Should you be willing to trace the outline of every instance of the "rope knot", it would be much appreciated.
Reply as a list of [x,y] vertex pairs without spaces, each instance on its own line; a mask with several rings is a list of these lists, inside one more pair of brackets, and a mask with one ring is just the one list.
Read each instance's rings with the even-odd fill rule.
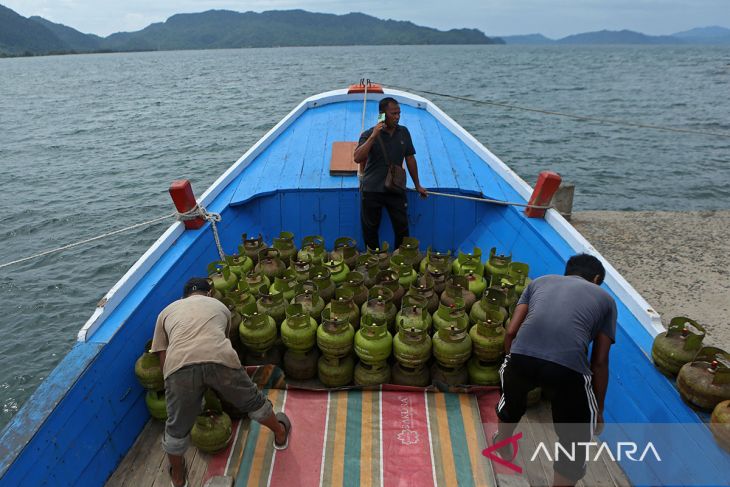
[[203,207],[196,203],[196,206],[189,210],[182,213],[178,212],[176,215],[176,220],[183,222],[200,218],[211,223],[211,226],[215,242],[221,261],[225,261],[225,254],[222,247],[219,236],[216,224],[222,220],[220,213],[209,212]]

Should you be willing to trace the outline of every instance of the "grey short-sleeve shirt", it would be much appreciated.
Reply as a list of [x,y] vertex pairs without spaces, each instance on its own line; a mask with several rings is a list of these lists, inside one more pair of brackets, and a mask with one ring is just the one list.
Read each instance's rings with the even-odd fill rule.
[[578,276],[545,275],[532,281],[524,291],[518,304],[528,304],[528,313],[511,346],[511,353],[531,356],[557,363],[583,374],[591,374],[587,353],[589,345],[600,332],[615,341],[616,321],[617,314],[615,301],[603,288]]
[[[385,192],[384,184],[387,173],[387,169],[388,163],[384,155],[383,146],[384,146],[387,153],[387,158],[390,164],[402,164],[405,157],[415,155],[415,151],[409,131],[405,126],[398,125],[392,136],[384,130],[380,132],[379,136],[383,142],[382,146],[377,140],[373,144],[368,155],[368,159],[363,172],[362,183],[362,191],[373,192]],[[359,146],[365,143],[372,133],[373,129],[372,127],[361,134],[358,145]]]

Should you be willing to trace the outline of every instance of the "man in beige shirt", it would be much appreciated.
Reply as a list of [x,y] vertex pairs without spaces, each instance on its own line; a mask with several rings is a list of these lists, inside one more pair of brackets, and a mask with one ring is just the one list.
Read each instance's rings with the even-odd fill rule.
[[166,422],[162,445],[169,458],[172,487],[187,486],[187,475],[183,456],[189,444],[190,432],[197,416],[201,411],[202,398],[206,388],[210,388],[240,413],[247,413],[250,419],[257,421],[275,433],[274,448],[282,450],[287,447],[291,424],[287,416],[282,412],[275,414],[271,403],[251,380],[243,368],[229,339],[231,314],[225,305],[211,297],[211,284],[207,278],[192,278],[184,285],[183,298],[168,305],[159,315],[156,323],[151,351],[159,354],[164,376],[168,418]]

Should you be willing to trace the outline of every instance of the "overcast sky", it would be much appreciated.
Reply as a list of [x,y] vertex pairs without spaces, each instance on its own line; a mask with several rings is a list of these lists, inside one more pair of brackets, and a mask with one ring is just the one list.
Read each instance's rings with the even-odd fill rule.
[[297,8],[315,12],[341,14],[357,11],[381,18],[408,20],[420,25],[444,29],[465,27],[478,28],[490,36],[535,33],[543,33],[549,37],[556,38],[576,33],[606,29],[613,30],[628,29],[654,35],[672,33],[696,27],[718,25],[730,28],[730,0],[420,0],[416,1],[372,0],[360,3],[346,0],[251,0],[247,1],[225,0],[0,0],[0,3],[24,16],[39,15],[54,22],[65,24],[83,32],[105,36],[114,32],[139,30],[154,22],[162,22],[175,13],[199,12],[211,9],[227,9],[241,12],[248,11],[280,10]]

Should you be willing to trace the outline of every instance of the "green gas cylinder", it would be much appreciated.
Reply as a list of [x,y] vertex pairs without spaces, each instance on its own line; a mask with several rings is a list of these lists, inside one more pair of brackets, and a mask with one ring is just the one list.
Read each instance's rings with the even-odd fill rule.
[[355,352],[362,362],[369,364],[375,364],[385,360],[390,356],[392,348],[392,337],[388,330],[386,323],[382,321],[375,321],[371,315],[365,315],[363,317],[360,329],[356,332],[354,342],[354,348]]
[[452,264],[452,272],[456,275],[464,275],[470,270],[475,274],[480,275],[484,275],[484,265],[481,261],[482,252],[479,247],[474,247],[472,253],[465,253],[460,250],[457,257]]
[[249,237],[245,232],[242,236],[242,243],[239,247],[239,254],[248,256],[255,265],[258,261],[259,252],[267,247],[267,245],[264,241],[261,234],[256,237]]
[[492,319],[496,317],[496,313],[489,311],[494,315],[490,318],[489,316],[485,321],[478,321],[471,329],[469,333],[473,344],[473,354],[480,360],[484,362],[498,362],[503,358],[504,352],[505,330],[500,322]]
[[509,268],[512,258],[511,254],[507,255],[497,253],[496,247],[491,247],[489,258],[485,266],[486,275],[491,279],[491,282],[498,282],[499,279],[504,278],[509,278]]
[[463,301],[465,310],[468,315],[473,305],[476,301],[476,296],[469,288],[467,279],[463,276],[456,275],[451,277],[447,283],[444,291],[441,295],[440,302],[446,305],[454,304],[456,299],[460,297]]
[[365,386],[373,386],[383,384],[389,382],[391,374],[390,367],[386,361],[384,361],[373,364],[364,363],[361,361],[355,365],[353,381],[356,385]]
[[327,268],[330,272],[331,276],[331,280],[335,283],[336,286],[343,282],[350,270],[343,260],[339,259],[337,260],[333,259],[323,261],[322,265]]
[[394,329],[395,319],[397,312],[396,306],[392,303],[392,293],[387,287],[376,285],[370,289],[368,302],[364,303],[361,309],[361,323],[365,316],[371,316],[374,321],[380,321],[385,322],[390,329]]
[[410,265],[413,270],[417,270],[421,261],[422,261],[424,257],[419,248],[420,244],[419,240],[413,237],[408,236],[403,238],[400,247],[393,252],[393,256],[397,256],[401,257]]
[[258,261],[253,270],[260,272],[268,277],[271,282],[276,278],[283,275],[286,269],[286,265],[281,258],[278,250],[274,248],[267,248],[260,251]]
[[678,374],[676,384],[681,397],[694,407],[708,411],[713,410],[720,402],[730,399],[730,355],[717,347],[703,347],[692,362],[683,365]]
[[315,347],[305,352],[290,350],[285,351],[283,359],[284,369],[287,379],[302,380],[307,380],[312,379],[317,376],[318,370],[318,362],[320,355],[318,348]]
[[319,380],[327,387],[334,388],[348,385],[353,379],[355,361],[353,355],[348,355],[343,358],[331,358],[324,356],[320,357],[318,363],[318,372]]
[[414,327],[429,333],[432,325],[432,318],[425,307],[427,302],[423,297],[415,295],[405,295],[403,301],[403,305],[400,311],[396,314],[395,321],[396,324],[395,329],[396,333],[399,327],[408,328]]
[[296,272],[291,269],[287,269],[279,276],[274,278],[274,282],[270,285],[270,293],[273,294],[281,293],[285,302],[290,302],[296,294],[296,287],[298,283],[296,279]]
[[318,326],[317,335],[317,344],[323,355],[335,358],[341,358],[347,356],[352,351],[354,340],[355,331],[352,325],[346,316],[334,315],[330,309],[325,309],[322,314],[322,324]]
[[399,274],[395,271],[389,269],[387,270],[383,270],[378,273],[376,277],[376,283],[389,289],[393,293],[392,302],[398,308],[401,306],[402,298],[405,293],[405,288],[399,283]]
[[215,453],[225,448],[228,444],[232,435],[232,425],[230,417],[224,412],[214,412],[206,411],[197,417],[194,425],[191,431],[191,441],[199,450],[205,453]]
[[426,330],[420,329],[414,327],[408,328],[401,327],[396,335],[393,339],[393,353],[398,362],[407,367],[414,369],[418,368],[426,363],[431,356],[432,341]]
[[249,350],[259,354],[263,354],[275,345],[277,337],[277,325],[274,318],[264,312],[260,312],[256,304],[249,304],[242,308],[241,322],[238,328],[241,343]]
[[136,361],[134,369],[137,378],[139,382],[145,389],[158,391],[164,389],[164,381],[163,374],[158,354],[150,351],[152,340],[148,340],[142,354]]
[[249,272],[253,269],[254,264],[252,260],[247,255],[243,254],[236,254],[225,257],[225,261],[230,271],[234,273],[239,280]]
[[471,323],[475,323],[480,321],[484,321],[488,318],[498,322],[502,324],[506,323],[508,315],[506,308],[504,307],[506,300],[506,293],[500,288],[493,288],[489,287],[485,292],[481,299],[474,304],[469,314]]
[[424,364],[417,368],[413,368],[402,365],[400,362],[396,362],[391,368],[391,383],[401,385],[420,387],[427,387],[431,382],[430,368],[425,364]]
[[469,361],[467,366],[469,377],[469,383],[476,385],[489,386],[493,386],[500,385],[499,369],[502,364],[489,362],[480,360],[476,357],[472,357]]
[[437,270],[442,274],[447,275],[451,274],[452,268],[451,252],[450,250],[443,252],[433,250],[429,246],[425,257],[421,262],[419,266],[419,271],[422,276],[430,270]]
[[435,291],[433,278],[428,274],[418,276],[415,282],[413,282],[407,292],[406,295],[418,296],[426,300],[426,308],[429,313],[433,313],[437,310],[440,299],[439,295]]
[[145,397],[145,402],[151,417],[164,422],[167,418],[167,413],[165,395],[164,390],[159,391],[147,390]]
[[459,297],[457,297],[452,305],[439,304],[439,308],[433,316],[433,326],[434,334],[439,330],[447,328],[451,326],[455,326],[464,330],[468,330],[469,323],[469,319],[466,315],[463,305],[463,300]]
[[319,287],[312,281],[306,281],[299,283],[296,289],[296,296],[292,299],[291,304],[301,304],[306,312],[319,323],[321,319],[321,314],[325,307],[325,302],[319,295]]
[[326,258],[327,253],[325,252],[324,239],[322,236],[314,235],[312,236],[307,236],[303,238],[300,250],[298,252],[298,259],[311,262],[316,265],[321,264]]
[[452,325],[447,328],[441,329],[435,333],[432,341],[433,349],[433,354],[437,361],[443,366],[456,368],[461,366],[470,358],[472,351],[472,342],[466,330],[457,326]]
[[258,290],[256,305],[259,313],[268,315],[273,318],[278,327],[285,318],[286,303],[284,300],[284,295],[281,293],[274,293],[272,294],[269,287],[265,285],[261,285]]
[[347,319],[355,328],[359,328],[360,318],[360,310],[353,300],[353,293],[351,289],[343,288],[339,288],[335,290],[335,295],[331,301],[326,305],[325,310],[330,309],[332,314]]
[[231,271],[227,263],[220,261],[216,261],[208,264],[208,275],[215,289],[225,296],[231,290],[235,289],[238,279],[235,273]]
[[398,281],[402,288],[407,289],[417,280],[418,276],[411,262],[404,255],[393,255],[390,260],[391,264],[390,269],[394,271],[398,274]]
[[280,258],[286,265],[290,264],[292,257],[296,256],[298,252],[294,240],[294,234],[291,232],[281,231],[279,237],[273,239],[272,247],[279,251]]
[[380,247],[375,249],[367,248],[367,255],[371,256],[378,262],[378,266],[380,270],[385,270],[390,266],[389,259],[390,259],[389,246],[388,242],[383,241]]
[[317,285],[319,294],[325,302],[329,302],[334,295],[336,286],[334,282],[331,278],[331,273],[329,269],[321,265],[314,265],[310,271],[310,280],[314,282]]
[[334,248],[330,255],[330,260],[342,260],[350,269],[354,269],[357,264],[359,253],[357,249],[357,244],[355,240],[349,237],[340,237],[335,240]]
[[301,304],[293,304],[286,307],[286,319],[282,322],[281,329],[281,337],[286,347],[291,350],[303,352],[310,350],[316,343],[317,324],[315,320],[305,312]]
[[705,336],[705,329],[694,320],[682,316],[671,318],[667,331],[656,336],[652,348],[652,357],[657,368],[664,373],[671,376],[676,376],[683,365],[691,361],[702,347],[702,341]]
[[363,274],[359,272],[354,271],[348,273],[345,279],[342,283],[342,288],[349,289],[353,292],[353,301],[359,308],[368,300],[368,289],[365,285],[365,280]]

